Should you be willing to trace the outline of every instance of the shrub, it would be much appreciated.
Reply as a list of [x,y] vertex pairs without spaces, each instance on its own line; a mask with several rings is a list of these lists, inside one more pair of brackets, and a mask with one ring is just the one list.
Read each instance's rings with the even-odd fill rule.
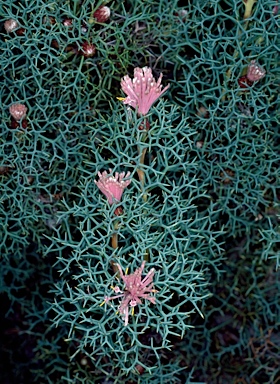
[[[277,271],[279,264],[279,188],[279,98],[279,60],[278,7],[276,2],[177,1],[128,1],[104,4],[87,0],[69,2],[25,0],[0,4],[2,58],[1,62],[2,98],[2,117],[0,178],[2,190],[0,201],[1,235],[0,241],[2,294],[7,318],[15,327],[5,322],[6,332],[13,334],[11,340],[4,335],[4,346],[9,351],[21,344],[22,356],[12,355],[4,361],[3,380],[12,377],[23,382],[88,383],[139,382],[143,383],[198,382],[273,382],[277,379],[279,319]],[[151,300],[129,301],[129,322],[124,324],[124,312],[117,314],[121,300],[105,299],[129,290],[117,267],[132,275],[144,262],[141,280],[154,268]],[[163,96],[153,81],[151,96],[142,106],[125,87],[124,75],[133,78],[134,68],[151,68],[156,81],[162,76]],[[130,184],[112,193],[105,181],[123,171]],[[95,182],[104,170],[105,183],[100,192]]]

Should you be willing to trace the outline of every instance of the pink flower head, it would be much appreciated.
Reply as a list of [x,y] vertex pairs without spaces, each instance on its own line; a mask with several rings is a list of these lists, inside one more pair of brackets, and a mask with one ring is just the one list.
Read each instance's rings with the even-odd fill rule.
[[265,77],[266,73],[265,69],[254,60],[252,60],[248,67],[247,73],[247,77],[250,81],[254,82],[259,80]]
[[121,85],[122,89],[127,96],[122,102],[131,106],[136,109],[140,115],[146,115],[151,107],[158,98],[169,88],[170,84],[168,84],[162,91],[161,79],[162,81],[162,73],[157,82],[155,80],[152,74],[151,68],[146,67],[142,68],[134,68],[134,78],[131,80],[127,74],[121,81]]
[[7,33],[13,32],[13,31],[19,27],[18,22],[14,19],[8,19],[10,20],[6,20],[4,24],[4,27]]
[[[124,180],[122,179],[127,178],[131,175],[129,171],[125,176],[125,172],[120,173],[116,172],[114,177],[107,173],[107,171],[101,172],[103,173],[98,172],[99,180],[99,181],[94,180],[94,181],[97,186],[101,191],[107,198],[110,205],[112,205],[113,204],[115,200],[120,201],[124,190],[131,182],[131,180]],[[110,168],[109,171],[112,175],[112,171]]]
[[122,297],[122,301],[119,307],[119,312],[124,316],[125,320],[125,327],[128,323],[129,311],[129,307],[134,307],[137,305],[142,303],[140,299],[146,299],[155,304],[155,297],[148,295],[151,293],[156,293],[157,291],[153,289],[153,277],[155,271],[153,267],[141,281],[141,276],[145,265],[145,261],[143,261],[141,267],[139,268],[133,273],[129,275],[124,275],[120,265],[118,263],[117,265],[120,275],[120,276],[125,284],[125,292],[121,291],[117,285],[114,289],[115,293],[120,293],[119,295],[111,297],[105,297],[105,302],[116,299],[117,298]]
[[14,104],[13,104],[9,107],[9,111],[11,115],[16,121],[21,121],[19,120],[26,118],[27,108],[24,104],[16,103]]

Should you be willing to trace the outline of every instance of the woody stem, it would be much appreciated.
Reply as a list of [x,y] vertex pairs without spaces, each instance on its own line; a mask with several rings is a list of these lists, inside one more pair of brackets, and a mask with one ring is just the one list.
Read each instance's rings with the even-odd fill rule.
[[[113,249],[117,249],[118,247],[118,234],[117,232],[114,232],[112,236],[112,247]],[[118,273],[118,269],[116,265],[113,261],[111,261],[111,265],[113,269],[114,273]],[[114,225],[114,230],[117,231],[117,230],[119,226],[119,222],[117,220],[116,223]]]
[[243,18],[245,20],[249,18],[249,16],[250,18],[252,14],[252,10],[254,3],[258,0],[243,0],[245,6],[245,10]]
[[[246,20],[252,16],[252,11],[254,3],[258,0],[243,0],[243,1],[245,8],[243,19],[245,21],[245,25],[243,26],[243,30],[246,30],[248,26],[248,21]],[[229,68],[226,73],[227,80],[228,79],[229,79],[231,75],[232,69],[233,68]],[[237,58],[239,54],[239,50],[235,49],[233,56],[234,60],[235,59]],[[238,36],[241,36],[241,32],[242,33],[239,29]],[[224,94],[222,98],[223,102],[225,99],[225,94]],[[241,48],[242,44],[243,44],[242,41],[239,43]],[[225,89],[224,92],[225,93]]]
[[[144,191],[145,181],[145,174],[143,170],[139,168],[140,169],[137,169],[138,176],[141,183],[142,189],[142,191]],[[147,149],[148,148],[144,148],[142,151],[140,158],[140,164],[144,164],[145,156]],[[144,260],[149,261],[149,254],[147,249],[144,256]],[[147,194],[145,193],[144,192],[143,197],[144,202],[148,201],[147,200]],[[140,154],[140,149],[138,146],[138,151]]]
[[115,249],[117,249],[118,245],[118,234],[116,233],[115,232],[112,236],[112,247]]
[[[137,171],[138,176],[141,183],[142,189],[142,191],[144,191],[145,181],[145,172],[140,168],[138,168]],[[142,164],[144,165],[145,156],[147,149],[148,148],[144,148],[140,156],[140,164]],[[144,192],[143,197],[144,202],[148,201],[147,200],[147,194],[145,193]],[[138,151],[140,154],[140,149],[138,146]]]

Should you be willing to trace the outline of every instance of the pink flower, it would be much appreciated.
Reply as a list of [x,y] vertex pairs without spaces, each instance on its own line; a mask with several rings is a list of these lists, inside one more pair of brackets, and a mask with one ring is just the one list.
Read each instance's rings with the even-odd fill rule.
[[125,292],[121,291],[119,287],[117,286],[113,288],[116,293],[120,293],[119,295],[111,297],[105,297],[105,302],[116,299],[117,298],[122,297],[122,301],[119,307],[119,312],[124,316],[125,320],[125,327],[128,323],[129,311],[129,307],[132,307],[132,313],[134,313],[134,307],[137,305],[142,303],[140,299],[146,299],[155,304],[155,297],[148,295],[151,293],[156,293],[157,291],[153,289],[153,277],[155,272],[154,268],[151,269],[143,280],[141,280],[141,276],[145,265],[145,261],[143,261],[141,267],[137,269],[133,274],[128,275],[124,275],[122,271],[121,266],[117,264],[118,271],[119,269],[120,276],[125,284]]
[[248,75],[246,75],[249,80],[253,82],[257,81],[265,77],[266,73],[265,69],[254,60],[252,60],[248,67],[247,74]]
[[[107,171],[101,172],[103,173],[98,172],[99,180],[99,181],[94,180],[94,181],[97,186],[101,191],[107,198],[110,205],[112,205],[113,204],[115,200],[120,201],[124,190],[131,182],[131,180],[124,180],[122,179],[127,178],[131,175],[129,171],[125,176],[125,172],[120,173],[116,172],[114,177],[107,173]],[[112,175],[112,171],[110,168],[109,171]]]
[[168,84],[162,91],[161,79],[162,81],[162,73],[157,82],[155,80],[152,74],[151,68],[146,67],[142,68],[134,68],[134,77],[132,81],[128,75],[121,80],[121,85],[122,89],[127,96],[122,102],[131,106],[136,109],[140,115],[146,115],[151,107],[158,98],[169,88],[170,84]]
[[16,103],[14,104],[13,104],[9,107],[9,111],[11,115],[16,121],[20,121],[20,120],[25,118],[27,113],[27,108],[24,104]]

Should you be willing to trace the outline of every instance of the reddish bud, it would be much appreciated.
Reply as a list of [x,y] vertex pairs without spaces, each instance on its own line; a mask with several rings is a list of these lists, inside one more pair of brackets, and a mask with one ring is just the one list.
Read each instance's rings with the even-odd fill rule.
[[[16,128],[20,127],[20,123],[13,118],[12,118],[10,126],[10,128],[14,129],[18,129]],[[25,129],[27,128],[28,124],[26,119],[23,119],[21,123],[21,127]]]
[[19,36],[24,36],[25,34],[25,29],[24,28],[20,28],[16,30],[16,34]]
[[73,23],[73,19],[68,18],[63,21],[63,25],[67,27],[71,27]]
[[278,14],[279,10],[279,6],[277,5],[275,6],[274,6],[272,11],[274,16],[276,16]]
[[4,24],[4,27],[7,33],[9,33],[15,31],[18,27],[19,26],[17,21],[13,19],[8,19],[10,20],[6,20]]
[[122,207],[117,207],[114,212],[115,215],[118,216],[122,215],[123,214],[123,210]]
[[18,103],[14,104],[13,104],[9,107],[9,111],[11,115],[16,121],[20,121],[22,119],[26,117],[27,109],[27,108],[25,105]]
[[97,22],[102,23],[106,22],[110,17],[110,8],[106,6],[100,6],[93,14],[93,16]]
[[150,127],[150,124],[148,120],[146,118],[142,124],[140,124],[139,129],[139,130],[143,130],[148,131]]
[[82,45],[82,51],[80,51],[81,54],[86,57],[91,57],[95,55],[96,51],[96,46],[87,42],[84,42]]
[[249,80],[247,76],[245,75],[246,76],[242,76],[238,79],[238,83],[240,87],[241,88],[247,88],[252,86],[253,84],[253,82]]
[[142,375],[145,371],[144,367],[139,364],[137,365],[136,365],[135,369],[138,371],[139,375]]

